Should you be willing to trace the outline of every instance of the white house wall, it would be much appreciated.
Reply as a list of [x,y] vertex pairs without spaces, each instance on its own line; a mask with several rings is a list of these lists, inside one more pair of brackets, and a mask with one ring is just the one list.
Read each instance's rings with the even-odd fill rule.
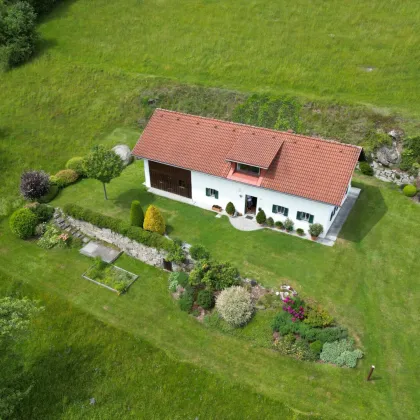
[[[281,214],[272,213],[272,208],[273,204],[285,207],[289,209],[288,217],[295,222],[295,229],[301,228],[307,231],[309,226],[309,222],[297,220],[296,217],[298,211],[305,212],[314,215],[314,223],[321,223],[324,227],[324,232],[320,237],[324,236],[330,225],[330,216],[334,206],[327,204],[306,199],[269,190],[198,172],[191,171],[192,191],[192,199],[195,205],[209,210],[215,203],[225,209],[228,202],[232,202],[238,212],[245,213],[245,205],[246,195],[257,197],[257,209],[262,207],[267,217],[271,217],[276,221],[283,221],[287,218]],[[219,195],[218,199],[206,196],[206,188],[210,188],[218,191]]]
[[[296,196],[286,194],[218,177],[213,176],[199,172],[191,171],[192,195],[193,204],[199,207],[210,210],[212,206],[216,204],[225,209],[228,202],[231,201],[234,205],[237,211],[244,213],[246,195],[257,197],[257,209],[262,207],[267,217],[271,217],[276,221],[283,221],[287,218],[280,214],[272,213],[272,208],[273,204],[285,207],[289,209],[288,217],[294,221],[295,225],[295,229],[301,228],[307,231],[309,226],[309,222],[297,220],[296,217],[298,211],[305,212],[314,215],[314,223],[321,223],[324,228],[324,232],[319,236],[323,237],[326,233],[337,215],[340,209],[337,210],[331,221],[330,220],[331,213],[335,206],[330,204],[309,200]],[[150,181],[149,164],[148,159],[143,159],[144,163],[145,180],[145,184],[149,189],[151,186]],[[206,196],[206,188],[210,188],[218,191],[219,195],[218,199]],[[352,185],[350,180],[349,187]]]

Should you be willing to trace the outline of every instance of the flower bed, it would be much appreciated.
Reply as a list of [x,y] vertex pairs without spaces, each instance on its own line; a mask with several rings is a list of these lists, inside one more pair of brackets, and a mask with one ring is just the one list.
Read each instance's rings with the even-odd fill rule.
[[131,285],[138,277],[138,276],[112,264],[109,264],[101,260],[100,257],[97,257],[94,264],[84,273],[83,272],[82,277],[97,284],[115,292],[119,295],[126,292]]

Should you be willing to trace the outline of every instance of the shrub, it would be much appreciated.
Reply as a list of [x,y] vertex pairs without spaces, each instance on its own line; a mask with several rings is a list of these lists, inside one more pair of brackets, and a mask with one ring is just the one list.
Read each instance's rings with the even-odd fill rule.
[[342,339],[347,338],[348,334],[347,329],[340,327],[313,328],[309,327],[307,324],[301,323],[299,330],[299,333],[301,336],[309,341],[314,341],[319,340],[324,343],[329,342],[333,342]]
[[57,195],[59,191],[58,185],[50,184],[49,192],[38,199],[38,202],[43,203],[48,203],[54,199]]
[[59,229],[52,225],[48,225],[45,232],[42,237],[38,240],[37,244],[42,248],[46,249],[50,249],[56,246],[63,248],[67,246],[70,242],[70,236],[66,233],[62,233]]
[[280,221],[276,221],[275,224],[276,228],[281,229],[285,228],[284,227],[284,224]]
[[176,284],[184,288],[187,287],[189,278],[188,274],[182,271],[178,271],[180,272],[172,272],[169,277],[169,282],[176,282]]
[[158,208],[152,205],[150,205],[147,210],[146,213],[143,226],[145,230],[158,233],[162,235],[164,234],[166,228],[164,220],[162,215]]
[[14,234],[22,239],[30,238],[34,234],[36,226],[38,223],[38,219],[36,215],[28,208],[22,208],[15,211],[11,216],[9,222],[11,230]]
[[353,350],[354,341],[350,339],[343,339],[330,343],[325,343],[323,346],[322,351],[320,356],[321,360],[341,366],[345,365],[349,367],[355,367],[358,359],[362,357],[363,353],[359,350]]
[[305,232],[304,231],[302,228],[298,228],[297,230],[296,228],[296,231],[299,236],[303,236]]
[[140,203],[138,200],[134,200],[131,204],[130,215],[130,223],[133,227],[134,226],[142,227],[144,222],[144,214]]
[[233,215],[235,212],[235,207],[233,203],[231,202],[229,202],[226,207],[226,213],[230,214],[228,215]]
[[238,286],[234,286],[227,289],[223,290],[217,298],[216,303],[216,307],[222,318],[229,324],[236,327],[246,324],[251,318],[253,311],[253,305],[250,293],[245,288]]
[[52,217],[54,213],[54,207],[44,204],[34,203],[35,205],[28,206],[28,207],[36,216],[38,220],[38,222],[45,222],[49,221]]
[[318,359],[318,354],[314,353],[306,341],[297,338],[292,334],[287,334],[275,343],[275,347],[281,354],[286,355],[291,355],[300,360],[311,360],[313,361]]
[[266,222],[268,227],[273,227],[274,225],[274,221],[272,217],[268,217],[270,218],[267,218]]
[[50,187],[49,175],[42,171],[27,171],[22,174],[20,184],[20,190],[23,197],[28,200],[35,200],[48,194]]
[[179,264],[183,263],[185,260],[185,254],[183,249],[179,244],[174,241],[172,245],[171,249],[166,257],[166,261],[171,261],[176,263]]
[[265,223],[267,219],[266,220],[266,215],[264,211],[265,210],[260,209],[257,214],[256,219],[257,223],[259,224],[263,224]]
[[317,340],[315,341],[309,345],[311,350],[316,354],[320,354],[322,350],[323,346],[323,343],[319,340]]
[[359,163],[359,167],[361,171],[364,175],[372,176],[374,174],[374,170],[373,169],[369,164],[370,163],[366,162],[363,161]]
[[323,228],[322,224],[318,223],[314,223],[316,224],[311,224],[309,227],[309,234],[313,237],[317,237],[323,232]]
[[292,317],[292,322],[293,322],[304,319],[305,313],[304,303],[301,299],[297,297],[293,299],[289,297],[286,297],[283,301],[284,303],[283,310],[289,313]]
[[86,173],[85,172],[85,161],[83,157],[73,157],[67,161],[66,166],[65,164],[66,169],[70,169],[75,171],[80,177],[84,177]]
[[292,232],[294,228],[294,222],[289,218],[287,218],[284,223],[284,227],[288,232]]
[[208,250],[202,245],[192,245],[189,251],[192,258],[197,261],[202,260],[206,260],[210,258],[210,254]]
[[213,290],[220,290],[225,289],[232,286],[240,284],[241,280],[240,281],[239,271],[233,266],[229,263],[220,263],[212,262],[205,266],[205,271],[203,274],[201,281],[208,287]]
[[306,316],[303,322],[307,324],[312,327],[326,327],[332,324],[334,320],[332,316],[326,311],[320,307],[314,306],[308,306],[306,312]]
[[71,169],[65,169],[60,171],[55,174],[54,182],[61,188],[63,188],[77,181],[79,177],[78,173],[75,171]]
[[297,331],[297,327],[295,327],[293,322],[291,320],[291,316],[286,312],[279,312],[275,317],[271,325],[273,330],[278,332],[282,335],[288,334],[288,333]]
[[185,290],[180,297],[179,301],[179,305],[181,310],[190,313],[193,306],[194,300],[193,292],[190,290]]
[[279,308],[282,306],[282,302],[280,298],[274,294],[270,293],[266,293],[258,299],[258,306],[262,306],[266,309],[271,308]]
[[209,290],[202,290],[198,293],[197,298],[197,304],[203,308],[206,309],[211,309],[214,305],[214,299],[213,292]]
[[412,197],[416,195],[417,193],[417,189],[414,185],[408,184],[403,189],[403,194],[408,197]]

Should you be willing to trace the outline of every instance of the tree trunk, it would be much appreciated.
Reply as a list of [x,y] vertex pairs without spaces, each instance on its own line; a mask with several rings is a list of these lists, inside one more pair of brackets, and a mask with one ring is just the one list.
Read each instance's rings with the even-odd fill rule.
[[104,192],[105,200],[108,200],[106,188],[106,184],[104,182],[103,184],[103,188]]

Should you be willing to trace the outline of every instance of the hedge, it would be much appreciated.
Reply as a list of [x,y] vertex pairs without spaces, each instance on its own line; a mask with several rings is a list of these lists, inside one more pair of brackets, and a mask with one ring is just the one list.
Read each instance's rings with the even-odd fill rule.
[[147,246],[168,251],[168,252],[172,250],[174,246],[174,242],[154,232],[146,231],[139,227],[135,226],[130,226],[130,224],[120,219],[98,213],[75,204],[70,203],[65,205],[63,209],[64,213],[76,219],[90,223],[100,228],[106,228]]

